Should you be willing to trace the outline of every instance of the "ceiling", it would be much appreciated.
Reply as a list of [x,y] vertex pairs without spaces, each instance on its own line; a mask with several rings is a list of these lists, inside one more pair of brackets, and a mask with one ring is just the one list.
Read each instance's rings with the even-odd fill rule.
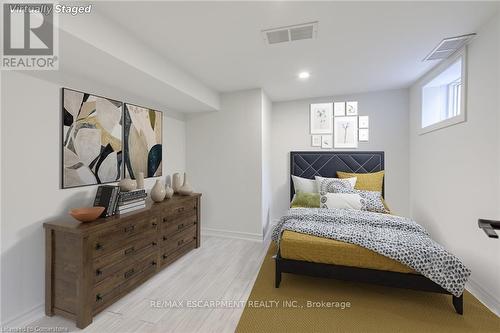
[[[213,89],[223,92],[262,87],[273,101],[277,101],[401,88],[407,87],[437,63],[421,61],[442,38],[474,32],[498,11],[498,3],[492,2],[264,2],[135,2],[95,2],[95,9],[141,41]],[[303,23],[319,20],[318,39],[266,46],[260,30],[282,26]],[[306,81],[298,80],[297,73],[304,70],[310,71],[311,77]]]

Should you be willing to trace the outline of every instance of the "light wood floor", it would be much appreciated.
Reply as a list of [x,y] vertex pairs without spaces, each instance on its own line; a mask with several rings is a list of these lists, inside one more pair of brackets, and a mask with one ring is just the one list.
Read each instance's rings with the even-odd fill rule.
[[[156,308],[150,305],[152,300],[166,301],[229,300],[233,301],[247,300],[268,247],[270,241],[260,242],[214,237],[204,237],[200,248],[194,250],[159,273],[141,286],[95,317],[92,324],[82,331],[87,332],[120,332],[230,332],[234,332],[244,308],[174,308],[170,307]],[[28,326],[51,327],[66,327],[70,331],[80,331],[72,322],[61,317],[43,317]]]

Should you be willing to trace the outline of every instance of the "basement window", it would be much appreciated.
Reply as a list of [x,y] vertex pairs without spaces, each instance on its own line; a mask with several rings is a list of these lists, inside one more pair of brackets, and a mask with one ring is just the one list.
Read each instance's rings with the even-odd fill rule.
[[465,72],[466,65],[465,48],[446,60],[426,75],[421,86],[422,105],[421,106],[421,121],[420,134],[422,134],[439,129],[460,123],[465,121],[466,71]]

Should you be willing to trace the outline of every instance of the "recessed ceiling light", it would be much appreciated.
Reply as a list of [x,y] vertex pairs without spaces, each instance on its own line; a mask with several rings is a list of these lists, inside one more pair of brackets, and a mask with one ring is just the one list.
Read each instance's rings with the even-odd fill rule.
[[306,71],[302,72],[301,71],[298,75],[299,78],[302,79],[308,79],[310,77],[310,73]]

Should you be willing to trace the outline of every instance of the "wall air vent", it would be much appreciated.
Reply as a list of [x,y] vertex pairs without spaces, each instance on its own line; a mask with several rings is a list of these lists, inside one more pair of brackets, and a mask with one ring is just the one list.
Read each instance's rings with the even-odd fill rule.
[[476,33],[469,34],[455,37],[446,38],[441,41],[422,61],[438,60],[445,59],[460,49],[472,40],[476,35]]
[[307,23],[282,27],[270,29],[262,30],[262,34],[265,41],[268,45],[301,40],[317,38],[318,22],[316,21]]

